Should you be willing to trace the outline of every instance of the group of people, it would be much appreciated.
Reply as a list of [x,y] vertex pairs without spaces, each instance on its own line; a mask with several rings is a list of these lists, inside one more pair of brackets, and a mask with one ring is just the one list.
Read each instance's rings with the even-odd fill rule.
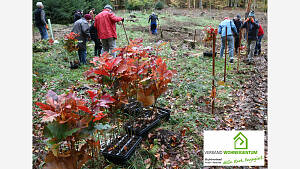
[[[112,8],[110,5],[106,5],[102,11],[95,16],[95,9],[93,9],[87,14],[82,17],[83,13],[80,9],[74,15],[74,19],[75,21],[73,27],[72,32],[79,34],[78,41],[78,47],[79,47],[78,51],[79,59],[81,64],[86,64],[86,57],[87,53],[86,48],[86,44],[88,40],[93,40],[95,44],[94,56],[98,56],[104,52],[110,52],[112,56],[116,57],[116,53],[112,52],[116,45],[117,34],[116,31],[116,23],[121,21],[124,22],[124,18],[115,16],[116,15],[112,12]],[[91,25],[88,24],[91,23]]]
[[[232,20],[231,20],[227,17],[225,17],[223,21],[219,24],[218,33],[221,34],[221,42],[220,57],[223,58],[226,40],[226,34],[227,36],[227,41],[229,50],[230,62],[233,63],[234,59],[234,50],[236,54],[240,45],[240,35],[240,31],[242,31],[242,29],[246,29],[245,34],[245,36],[244,36],[247,41],[247,52],[248,56],[247,61],[246,59],[247,64],[253,64],[253,56],[256,55],[260,55],[261,53],[261,41],[263,37],[264,33],[262,26],[257,22],[259,21],[255,19],[255,15],[254,11],[251,11],[248,16],[243,23],[241,19],[240,15],[238,15]],[[227,29],[227,35],[226,32],[226,27]]]
[[[117,33],[116,32],[116,23],[121,21],[124,22],[124,18],[115,16],[110,5],[106,5],[102,11],[102,12],[95,16],[95,9],[93,8],[89,13],[84,15],[82,10],[77,10],[74,15],[74,22],[73,27],[71,31],[79,35],[77,38],[78,42],[78,52],[79,60],[80,64],[86,64],[87,49],[86,45],[87,41],[92,40],[95,42],[95,56],[99,56],[102,52],[110,52],[112,56],[116,56],[113,50],[116,46]],[[35,26],[39,29],[41,36],[42,41],[48,39],[48,35],[47,31],[48,27],[46,20],[44,9],[42,2],[37,2],[37,8],[34,13]]]
[[[106,5],[103,10],[98,14],[96,16],[94,7],[89,13],[84,15],[82,10],[77,10],[74,15],[74,23],[72,32],[79,34],[78,41],[78,53],[80,64],[86,64],[86,57],[87,55],[86,44],[88,40],[93,40],[95,44],[94,56],[98,56],[104,52],[109,52],[112,56],[116,57],[116,53],[112,52],[116,45],[117,34],[116,31],[116,23],[121,21],[124,22],[124,18],[115,16],[110,5]],[[243,22],[240,15],[237,15],[232,21],[227,17],[219,24],[218,33],[221,34],[221,42],[220,57],[223,58],[225,46],[226,36],[227,34],[227,41],[229,50],[230,62],[233,63],[234,59],[234,52],[238,54],[239,43],[241,38],[239,33],[242,29],[246,29],[244,37],[247,41],[247,52],[248,54],[247,63],[252,64],[254,55],[260,55],[261,51],[261,43],[264,33],[262,27],[255,18],[254,11],[251,11],[248,16]],[[35,24],[39,29],[42,39],[48,39],[47,26],[43,3],[38,1],[36,5],[38,8],[34,11]],[[150,29],[152,34],[157,34],[157,28],[158,26],[157,21],[159,21],[158,16],[153,12],[149,17],[148,24],[150,21]],[[227,27],[227,33],[225,32]]]

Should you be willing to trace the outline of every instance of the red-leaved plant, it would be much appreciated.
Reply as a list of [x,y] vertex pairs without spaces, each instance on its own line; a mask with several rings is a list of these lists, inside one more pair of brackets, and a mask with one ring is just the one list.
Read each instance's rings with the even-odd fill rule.
[[[108,94],[101,96],[91,91],[88,91],[90,98],[90,104],[88,107],[86,101],[76,97],[76,94],[72,91],[66,94],[57,95],[56,93],[50,90],[46,97],[46,103],[37,102],[36,105],[43,109],[42,116],[43,114],[42,121],[47,124],[44,129],[44,136],[47,137],[51,150],[48,154],[45,160],[46,162],[46,168],[64,167],[71,168],[80,168],[87,160],[91,158],[90,154],[91,146],[99,145],[99,143],[89,139],[88,130],[94,126],[94,122],[99,121],[105,118],[108,114],[104,114],[105,109],[109,108],[111,103],[116,101],[112,98]],[[80,147],[78,145],[81,140],[86,140]],[[96,99],[97,95],[100,99]]]
[[142,43],[142,39],[131,40],[129,45],[122,48],[115,49],[115,51],[120,53],[115,57],[110,56],[107,52],[98,57],[94,57],[92,62],[95,66],[85,73],[88,80],[92,79],[96,82],[102,85],[102,89],[107,88],[113,92],[113,96],[117,101],[117,103],[126,103],[130,97],[135,97],[146,106],[152,105],[155,101],[167,88],[167,84],[171,82],[171,78],[175,71],[171,70],[167,70],[166,64],[161,57],[157,55],[158,48],[165,44],[158,45],[157,48],[143,47]]
[[213,28],[212,26],[208,26],[203,29],[205,33],[205,38],[202,40],[206,42],[209,41],[213,40],[213,37],[214,33],[216,37],[217,36],[218,30],[217,28]]

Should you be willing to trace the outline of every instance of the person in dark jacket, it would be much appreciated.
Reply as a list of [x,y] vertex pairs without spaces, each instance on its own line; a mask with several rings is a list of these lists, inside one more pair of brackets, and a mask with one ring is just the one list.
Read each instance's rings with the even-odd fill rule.
[[151,20],[150,27],[152,34],[157,34],[157,24],[156,20],[159,22],[158,16],[153,12],[149,17],[148,22],[148,24]]
[[95,26],[94,27],[94,23],[93,21],[90,27],[90,35],[92,40],[94,41],[95,45],[94,50],[94,54],[95,56],[99,56],[101,53],[102,48],[102,44],[100,40],[99,38],[98,40],[98,32]]
[[255,55],[260,55],[261,53],[261,41],[264,35],[264,31],[261,25],[262,24],[259,24],[259,28],[257,38],[255,49],[255,51],[254,55],[257,56]]
[[86,44],[87,41],[90,37],[88,21],[89,21],[92,19],[90,15],[89,14],[85,14],[84,17],[76,21],[74,24],[72,31],[73,32],[80,35],[76,38],[78,41],[78,52],[80,64],[86,64],[86,55],[87,57]]
[[82,14],[81,10],[76,10],[74,16],[74,23],[78,20],[82,18],[83,14]]
[[237,33],[234,38],[235,44],[234,43],[235,49],[235,53],[238,53],[239,41],[240,38],[239,35],[240,30],[243,23],[242,22],[240,19],[241,19],[241,16],[239,15],[237,15],[236,18],[235,17],[233,21],[236,27],[237,31]]
[[259,26],[257,22],[254,18],[255,16],[254,11],[252,11],[249,13],[249,17],[246,19],[241,28],[246,28],[246,33],[248,34],[247,39],[247,48],[248,58],[247,62],[250,64],[254,63],[253,62],[253,56],[255,51],[255,47],[257,38],[258,30]]
[[43,39],[47,40],[48,39],[48,35],[47,28],[48,27],[46,21],[45,13],[43,9],[44,7],[42,3],[43,2],[37,2],[36,7],[37,5],[37,8],[34,13],[35,26],[38,28],[41,35],[41,39],[43,40]]

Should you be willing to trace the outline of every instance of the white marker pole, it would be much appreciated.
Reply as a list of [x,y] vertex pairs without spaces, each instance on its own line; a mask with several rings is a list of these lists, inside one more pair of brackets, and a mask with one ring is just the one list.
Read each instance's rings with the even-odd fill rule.
[[50,19],[48,19],[49,29],[50,27],[50,32],[52,40],[54,40],[54,44],[55,43],[59,43],[57,42],[59,41],[55,40],[54,39],[52,28],[52,27]]

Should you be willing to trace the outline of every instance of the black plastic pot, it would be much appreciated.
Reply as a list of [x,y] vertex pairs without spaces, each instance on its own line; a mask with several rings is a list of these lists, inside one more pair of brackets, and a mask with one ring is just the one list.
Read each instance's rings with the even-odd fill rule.
[[[203,52],[203,56],[212,57],[213,53],[214,52]],[[217,52],[215,52],[215,56],[217,56]]]
[[127,134],[125,135],[120,137],[112,141],[112,143],[105,148],[102,152],[103,156],[108,160],[115,164],[125,164],[128,159],[132,156],[134,152],[141,142],[142,141],[142,137],[133,135],[134,136],[130,136]]
[[132,135],[142,136],[146,136],[149,132],[151,130],[156,126],[159,124],[161,119],[158,116],[157,118],[146,126],[147,127],[142,128],[138,127],[139,128],[134,128],[129,124],[124,125],[124,128],[127,134]]
[[160,119],[164,119],[164,120],[168,121],[170,117],[170,114],[171,110],[166,109],[158,107],[157,108],[159,112],[159,117]]

